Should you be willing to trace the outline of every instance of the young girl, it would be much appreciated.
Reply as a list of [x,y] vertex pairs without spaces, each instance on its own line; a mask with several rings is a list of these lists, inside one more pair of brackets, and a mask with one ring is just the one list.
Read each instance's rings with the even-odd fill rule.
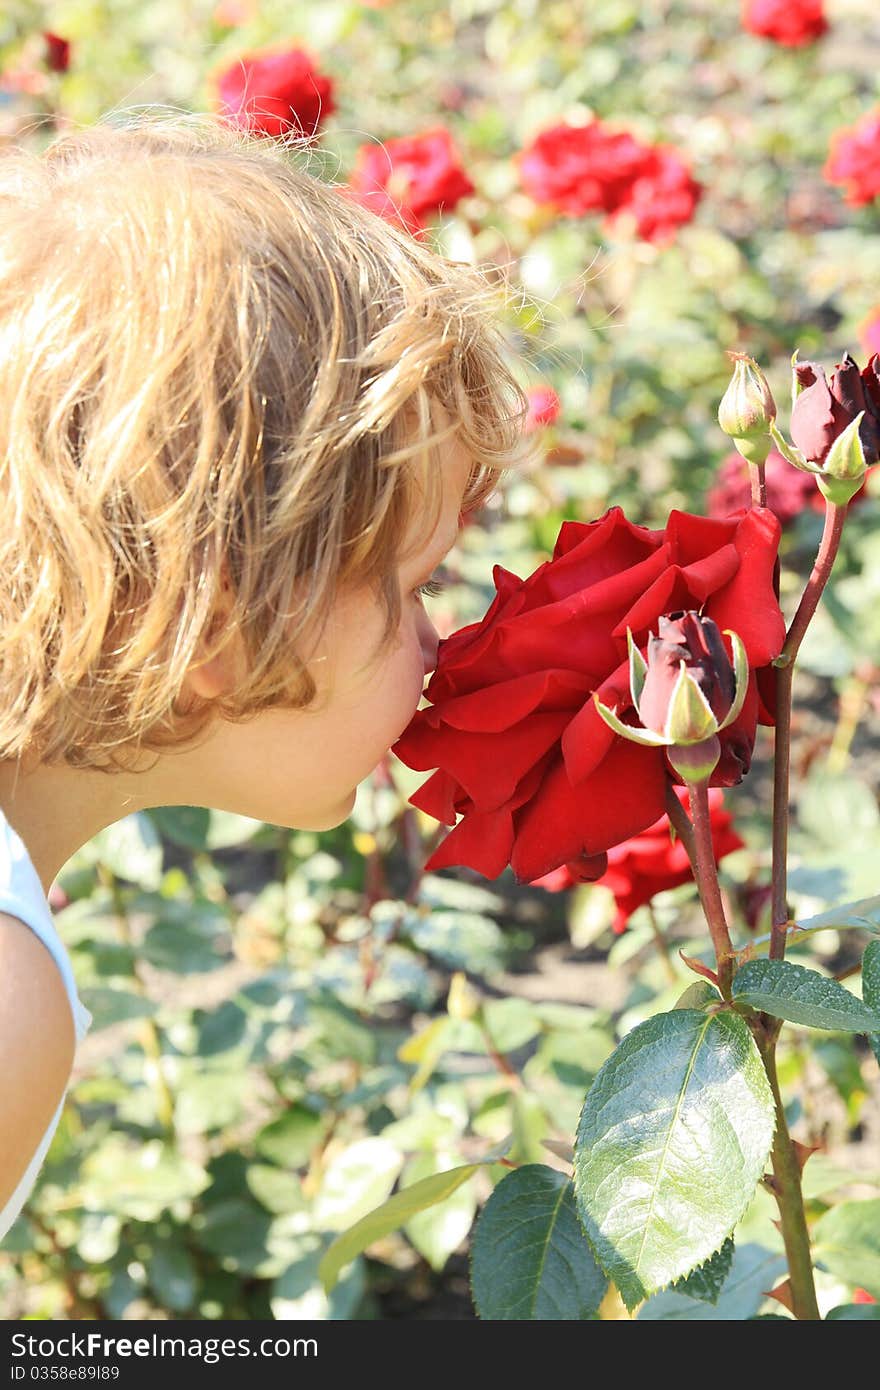
[[447,261],[298,165],[299,153],[198,119],[155,117],[64,135],[39,156],[11,148],[0,157],[0,986],[0,1236],[7,1231],[27,1198],[56,1126],[76,1046],[89,1024],[45,895],[69,856],[102,828],[137,809],[186,804],[233,811],[289,828],[330,829],[349,815],[357,787],[410,722],[439,643],[422,605],[422,589],[456,537],[461,514],[490,494],[499,470],[520,458],[526,398],[508,368],[489,285],[474,269]]

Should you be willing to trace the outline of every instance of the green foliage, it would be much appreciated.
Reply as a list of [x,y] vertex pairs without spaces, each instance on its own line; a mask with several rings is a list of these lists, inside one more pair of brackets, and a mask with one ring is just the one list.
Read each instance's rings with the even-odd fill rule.
[[814,971],[787,961],[748,961],[738,972],[733,982],[733,996],[739,1002],[789,1021],[821,1029],[868,1033],[880,1027],[880,1015],[860,1001],[836,981],[825,978]]
[[484,1320],[582,1320],[595,1318],[608,1281],[597,1264],[578,1224],[573,1184],[564,1174],[542,1165],[529,1164],[507,1175],[493,1192],[478,1221],[473,1240],[471,1263],[471,1282],[476,1309]]
[[864,1201],[843,1202],[827,1211],[817,1222],[812,1234],[815,1258],[818,1263],[848,1282],[863,1288],[876,1299],[880,1301],[880,1197]]
[[769,1154],[774,1128],[773,1100],[758,1052],[743,1019],[727,1014],[709,1016],[697,1010],[683,1009],[651,1018],[630,1032],[600,1071],[587,1096],[578,1131],[575,1155],[575,1186],[581,1220],[598,1257],[630,1308],[700,1265],[722,1245],[749,1203]]

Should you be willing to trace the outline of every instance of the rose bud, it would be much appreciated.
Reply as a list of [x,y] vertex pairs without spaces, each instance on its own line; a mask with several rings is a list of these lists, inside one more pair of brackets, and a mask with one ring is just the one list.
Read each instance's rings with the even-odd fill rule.
[[673,770],[689,784],[709,779],[721,756],[720,732],[732,724],[742,709],[748,686],[748,659],[740,637],[728,630],[735,658],[732,665],[716,623],[694,611],[662,615],[658,620],[658,636],[649,635],[647,663],[628,633],[631,696],[642,728],[626,725],[594,695],[595,706],[602,719],[616,732],[628,740],[652,746],[666,746],[668,760]]
[[880,356],[875,354],[862,372],[848,353],[827,381],[823,369],[811,363],[798,363],[796,352],[792,360],[793,374],[792,388],[793,400],[791,428],[795,446],[789,445],[775,426],[771,424],[771,435],[778,450],[793,465],[816,476],[817,483],[826,500],[838,506],[845,506],[862,487],[868,467],[880,461]]
[[721,429],[732,438],[739,453],[751,463],[760,464],[764,462],[771,448],[769,431],[778,411],[767,380],[755,360],[744,354],[728,354],[734,359],[734,374],[719,407],[718,418]]

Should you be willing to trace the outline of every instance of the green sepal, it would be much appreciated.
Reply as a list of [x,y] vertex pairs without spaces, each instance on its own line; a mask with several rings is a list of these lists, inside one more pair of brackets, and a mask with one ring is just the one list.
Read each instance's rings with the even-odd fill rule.
[[627,633],[630,679],[630,688],[634,706],[638,712],[639,703],[646,679],[648,668],[646,662],[632,637],[631,629],[627,627]]
[[756,438],[733,438],[732,442],[739,453],[750,465],[760,465],[764,463],[772,448],[768,432]]
[[666,745],[666,739],[661,735],[649,730],[637,729],[625,724],[617,717],[616,710],[610,710],[599,701],[598,696],[594,694],[593,699],[597,712],[606,724],[616,733],[628,740],[644,746],[658,747]]
[[824,478],[848,483],[857,482],[860,486],[867,469],[867,464],[859,432],[859,428],[866,412],[862,411],[834,441],[824,461],[822,470]]
[[696,681],[690,674],[683,660],[669,702],[664,733],[666,742],[671,745],[686,745],[700,743],[717,733],[718,725],[716,717]]
[[799,349],[796,349],[791,358],[791,405],[793,409],[798,398],[805,388],[799,381],[795,370],[798,362]]
[[770,433],[777,450],[788,462],[802,471],[817,475],[821,475],[823,471],[821,467],[807,460],[801,452],[787,443],[774,422],[770,427]]
[[743,707],[748,687],[749,671],[748,657],[743,643],[738,634],[728,628],[723,632],[730,637],[733,651],[735,683],[735,698],[730,710],[727,715],[719,726],[719,731],[723,730],[735,721]]
[[721,746],[717,734],[696,744],[682,744],[667,748],[667,759],[675,771],[686,783],[693,784],[707,781],[720,760]]

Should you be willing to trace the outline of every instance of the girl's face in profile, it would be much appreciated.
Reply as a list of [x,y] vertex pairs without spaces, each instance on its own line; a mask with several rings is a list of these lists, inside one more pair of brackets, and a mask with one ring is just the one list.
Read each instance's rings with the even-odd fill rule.
[[[356,790],[402,733],[418,707],[427,675],[435,668],[439,637],[426,613],[418,586],[427,582],[457,538],[463,496],[471,469],[471,458],[455,439],[437,447],[442,469],[442,507],[436,528],[400,567],[401,617],[395,640],[376,658],[385,618],[380,598],[367,586],[340,596],[309,667],[318,687],[313,710],[267,710],[241,725],[220,720],[199,747],[168,760],[198,778],[200,799],[193,799],[193,787],[179,804],[197,804],[247,815],[276,825],[313,830],[329,829],[345,820],[353,808]],[[419,519],[413,518],[407,544],[419,536]]]

